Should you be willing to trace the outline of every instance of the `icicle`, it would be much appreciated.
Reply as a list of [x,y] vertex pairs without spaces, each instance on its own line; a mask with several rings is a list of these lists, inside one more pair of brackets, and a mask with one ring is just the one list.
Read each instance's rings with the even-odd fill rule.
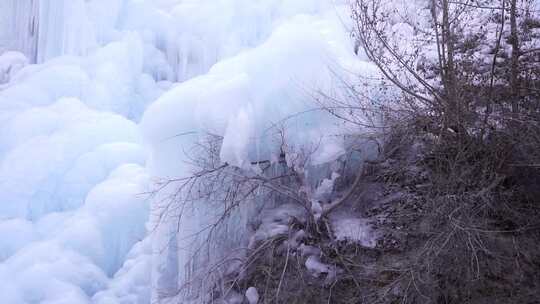
[[16,50],[21,52],[27,56],[33,62],[35,62],[37,49],[39,4],[37,0],[4,0],[0,5],[0,52],[8,50]]
[[0,51],[3,49],[20,51],[28,57],[31,62],[40,63],[51,58],[62,55],[85,55],[90,48],[96,46],[96,39],[89,21],[86,15],[86,3],[82,0],[3,0],[0,9]]
[[43,62],[48,59],[62,55],[85,55],[90,47],[95,46],[96,42],[95,35],[86,16],[86,9],[84,0],[39,0],[39,21],[37,57],[37,62]]

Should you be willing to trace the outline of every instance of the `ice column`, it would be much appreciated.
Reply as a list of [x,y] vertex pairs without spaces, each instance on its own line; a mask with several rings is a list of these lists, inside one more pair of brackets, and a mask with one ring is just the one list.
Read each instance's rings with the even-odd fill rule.
[[39,0],[39,21],[37,57],[37,62],[41,62],[54,57],[62,55],[85,55],[90,48],[96,45],[96,39],[91,24],[86,15],[86,5],[84,0]]
[[39,32],[38,28],[39,24],[39,0],[3,0],[0,4],[0,51],[11,50],[17,50],[25,54],[32,62],[36,62],[37,48],[37,44]]
[[86,5],[84,0],[1,0],[0,5],[0,52],[8,50],[16,50],[25,54],[31,61],[40,63],[51,58],[62,55],[85,55],[89,49],[96,45],[96,40],[90,23],[86,15]]

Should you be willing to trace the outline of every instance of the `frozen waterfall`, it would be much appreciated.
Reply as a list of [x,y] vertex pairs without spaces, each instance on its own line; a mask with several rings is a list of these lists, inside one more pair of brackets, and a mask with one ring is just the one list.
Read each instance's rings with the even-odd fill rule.
[[90,22],[86,17],[86,11],[85,0],[4,0],[0,6],[0,17],[1,23],[0,34],[4,47],[17,50],[26,55],[31,61],[40,63],[52,58],[62,55],[85,55],[88,49],[95,44],[95,40]]
[[[189,175],[191,169],[181,151],[196,142],[203,131],[215,132],[224,138],[220,154],[223,161],[239,166],[262,157],[269,159],[275,156],[272,140],[265,137],[264,130],[284,118],[312,107],[308,90],[336,91],[341,84],[334,75],[342,72],[341,79],[353,77],[353,73],[372,73],[374,68],[354,54],[354,47],[347,28],[350,24],[347,1],[316,0],[1,0],[0,10],[0,303],[101,303],[162,303],[174,296],[186,277],[191,234],[209,221],[204,210],[195,210],[192,217],[182,222],[177,232],[178,218],[172,217],[156,228],[156,210],[160,209],[159,200],[173,188],[151,197],[156,180]],[[335,121],[323,114],[305,115],[291,126],[291,142],[299,146],[316,142],[324,146],[314,158],[318,165],[333,160],[342,152],[343,141],[329,135],[336,130]]]

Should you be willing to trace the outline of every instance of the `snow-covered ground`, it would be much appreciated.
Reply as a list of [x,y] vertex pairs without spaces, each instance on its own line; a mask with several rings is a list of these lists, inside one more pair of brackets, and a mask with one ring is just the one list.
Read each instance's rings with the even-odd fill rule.
[[[155,230],[150,214],[155,203],[147,193],[154,189],[154,179],[189,175],[182,148],[195,142],[201,133],[211,132],[224,136],[220,157],[231,165],[244,166],[253,160],[270,159],[277,153],[267,130],[291,115],[314,108],[310,92],[317,90],[337,93],[343,84],[337,79],[348,79],[356,73],[372,73],[373,67],[354,54],[354,45],[348,30],[349,22],[346,1],[316,0],[40,0],[3,0],[0,6],[0,53],[7,49],[23,53],[6,52],[0,55],[0,303],[147,303],[158,298],[155,291],[174,293],[188,253],[180,252],[182,239],[205,220],[190,220],[168,250],[155,250],[172,241],[162,236],[171,228],[166,225]],[[341,154],[343,144],[335,135],[335,121],[315,111],[299,116],[287,125],[289,142],[297,146],[321,144],[313,159],[314,164],[331,161]]]

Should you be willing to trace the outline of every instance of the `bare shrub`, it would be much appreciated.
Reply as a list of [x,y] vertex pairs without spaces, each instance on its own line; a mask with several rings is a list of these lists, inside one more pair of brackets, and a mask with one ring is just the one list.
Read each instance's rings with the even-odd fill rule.
[[[409,199],[387,208],[394,217],[387,228],[405,245],[395,257],[383,258],[379,270],[382,277],[387,266],[399,264],[396,279],[382,289],[379,300],[385,303],[395,301],[387,295],[394,294],[403,303],[476,303],[504,298],[503,303],[524,303],[538,297],[538,275],[535,270],[540,261],[539,250],[528,245],[539,240],[540,210],[538,203],[539,160],[540,142],[538,138],[540,103],[538,92],[540,66],[532,53],[538,52],[527,45],[540,38],[534,35],[530,19],[540,20],[531,1],[459,1],[433,0],[424,2],[415,18],[405,12],[397,11],[387,2],[379,0],[356,0],[353,5],[353,17],[356,22],[355,34],[367,57],[376,64],[384,78],[380,83],[370,86],[393,87],[399,91],[381,96],[381,106],[373,103],[366,109],[366,97],[361,94],[353,94],[349,115],[363,116],[366,111],[385,117],[379,127],[384,129],[386,159],[374,170],[382,181],[399,191],[408,193]],[[405,24],[412,35],[407,45],[396,43],[394,34],[396,24]],[[490,22],[497,30],[496,35],[486,35],[478,21]],[[435,49],[437,56],[431,62],[424,50]],[[408,227],[405,235],[394,230],[398,222],[400,227]],[[475,57],[482,48],[489,49],[490,53]],[[329,100],[329,112],[336,102]]]

